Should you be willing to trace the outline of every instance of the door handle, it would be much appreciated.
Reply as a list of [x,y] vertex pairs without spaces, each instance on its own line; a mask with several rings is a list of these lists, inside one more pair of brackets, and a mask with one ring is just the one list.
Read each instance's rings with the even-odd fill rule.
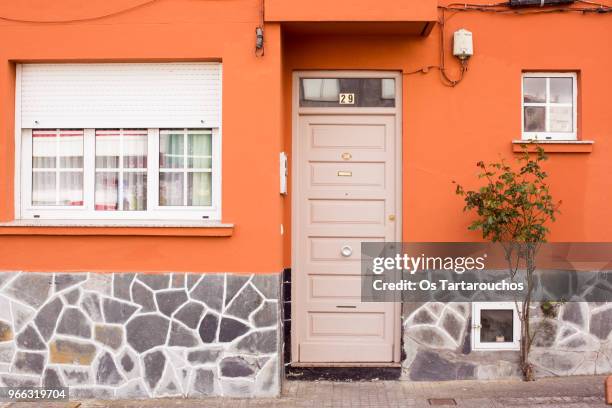
[[341,255],[345,257],[349,257],[351,256],[353,252],[351,247],[347,245],[346,245],[342,247],[341,251]]

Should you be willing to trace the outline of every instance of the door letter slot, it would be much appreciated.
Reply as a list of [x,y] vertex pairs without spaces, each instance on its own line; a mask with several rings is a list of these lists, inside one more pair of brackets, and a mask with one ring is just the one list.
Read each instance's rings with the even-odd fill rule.
[[357,307],[354,305],[338,305],[335,307],[339,308],[354,309]]

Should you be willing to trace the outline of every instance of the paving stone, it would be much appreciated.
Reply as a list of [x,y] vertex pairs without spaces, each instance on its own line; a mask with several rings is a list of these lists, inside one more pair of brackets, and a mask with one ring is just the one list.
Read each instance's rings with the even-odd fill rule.
[[116,298],[122,299],[127,301],[131,301],[130,290],[130,286],[133,280],[134,280],[135,274],[131,273],[115,273],[113,276],[113,296]]
[[73,273],[69,274],[55,274],[54,279],[55,287],[55,291],[58,292],[80,283],[87,279],[87,275],[83,273]]
[[46,345],[38,333],[33,327],[32,325],[28,325],[22,332],[18,334],[16,338],[16,342],[19,348],[29,350],[46,350]]
[[102,385],[117,385],[123,381],[123,378],[119,372],[112,357],[110,353],[104,352],[99,359],[97,368],[96,373],[96,383]]
[[123,372],[126,378],[131,379],[141,378],[140,366],[138,363],[138,359],[136,355],[127,348],[118,356],[119,365]]
[[12,311],[13,319],[13,331],[17,332],[21,331],[24,326],[31,321],[36,312],[37,311],[32,308],[16,302],[11,302],[9,312]]
[[198,340],[190,330],[175,322],[172,322],[170,335],[168,343],[169,346],[192,347],[198,345]]
[[187,274],[181,273],[173,273],[172,276],[171,288],[184,288],[186,279],[185,276]]
[[84,290],[88,290],[94,292],[104,295],[111,295],[112,287],[112,274],[90,273],[89,272],[88,279],[83,283],[82,287]]
[[458,343],[460,343],[465,327],[465,322],[456,314],[449,309],[446,309],[443,314],[441,320],[442,326],[449,335]]
[[280,278],[278,274],[267,275],[259,274],[255,274],[250,282],[269,300],[274,300],[278,299],[279,293],[279,286]]
[[11,363],[16,349],[14,344],[15,343],[12,342],[8,343],[0,343],[0,362],[3,363]]
[[86,385],[91,383],[91,381],[88,370],[76,367],[63,367],[62,370],[63,376],[66,381],[66,386],[75,386]]
[[170,290],[168,291],[160,291],[155,294],[159,311],[168,316],[171,317],[174,312],[183,304],[187,301],[187,295],[184,290]]
[[590,332],[594,335],[603,340],[607,339],[612,329],[612,308],[608,308],[600,311],[594,312],[591,317],[590,324]]
[[265,301],[264,306],[254,314],[252,318],[255,327],[264,327],[275,326],[278,322],[278,302],[274,301]]
[[204,274],[188,274],[186,284],[187,282],[187,290],[190,291],[192,290],[195,285],[196,285],[203,275]]
[[139,379],[135,381],[131,381],[116,390],[116,397],[120,399],[140,399],[149,397],[149,394],[145,387]]
[[55,298],[44,306],[38,313],[35,318],[35,323],[40,333],[43,337],[45,341],[48,341],[53,333],[58,318],[62,309],[63,305],[60,298]]
[[54,368],[46,368],[44,372],[42,382],[42,386],[46,388],[59,388],[64,386],[62,381]]
[[80,297],[81,293],[79,288],[76,288],[72,290],[62,295],[62,296],[65,302],[70,305],[74,305],[78,304]]
[[197,350],[189,352],[187,356],[187,360],[193,365],[205,364],[212,363],[216,362],[221,355],[223,350],[217,349],[206,349],[204,350]]
[[141,313],[155,312],[157,309],[154,298],[153,292],[149,288],[137,281],[134,281],[132,288],[132,298],[134,303],[141,305]]
[[214,342],[217,336],[218,320],[218,316],[212,313],[207,313],[202,320],[198,331],[202,342],[206,343],[210,343]]
[[274,357],[267,362],[258,372],[255,385],[255,389],[260,397],[274,397],[280,393],[280,374],[278,366],[278,361],[276,357]]
[[50,362],[58,364],[90,365],[96,353],[96,347],[90,343],[83,343],[65,339],[57,339],[49,344],[50,356]]
[[244,334],[249,331],[249,327],[243,323],[237,320],[230,318],[226,317],[222,317],[220,324],[219,331],[219,342],[229,342]]
[[214,388],[214,378],[215,376],[213,371],[209,369],[200,368],[196,369],[190,389],[188,396],[192,397],[207,396],[212,395]]
[[203,303],[210,308],[218,312],[221,312],[223,304],[224,280],[224,276],[221,274],[208,274],[203,276],[197,285],[190,291],[190,297]]
[[562,311],[560,316],[561,320],[572,323],[582,328],[586,328],[586,324],[588,321],[588,307],[586,304],[578,302],[569,302],[563,305]]
[[96,325],[94,330],[95,340],[116,350],[120,348],[122,344],[123,340],[123,328],[119,326],[101,325]]
[[455,363],[442,358],[438,353],[423,350],[418,352],[413,362],[409,368],[409,379],[416,381],[440,381],[462,379],[469,379],[475,377],[475,365],[468,363],[459,362]]
[[0,320],[3,320],[8,322],[13,321],[13,319],[11,313],[11,302],[7,297],[0,295]]
[[145,284],[145,285],[154,290],[168,289],[170,281],[170,276],[167,274],[138,274],[136,278]]
[[263,299],[255,289],[249,284],[243,288],[226,310],[227,313],[244,320],[248,320],[250,314],[260,306],[263,300]]
[[46,274],[32,273],[23,273],[16,277],[4,290],[8,295],[29,305],[36,309],[43,305],[49,296],[51,289],[52,275]]
[[251,276],[247,275],[227,274],[226,277],[226,294],[225,303],[227,306],[230,302],[245,284],[250,280]]
[[65,334],[85,338],[91,338],[91,327],[86,317],[82,311],[78,309],[70,307],[65,309],[56,330],[60,334]]
[[228,377],[253,377],[257,369],[257,368],[254,364],[241,357],[227,357],[222,359],[219,364],[221,376]]
[[422,307],[411,317],[411,324],[435,324],[437,321],[437,317],[432,314],[428,308]]
[[98,295],[94,293],[87,293],[82,296],[80,305],[81,309],[95,322],[103,322],[103,317],[101,308],[100,303],[100,299]]
[[151,390],[155,389],[158,383],[161,378],[164,371],[166,360],[164,353],[158,350],[150,353],[146,354],[143,359],[144,371],[144,378],[147,384]]
[[138,315],[128,323],[126,327],[127,333],[126,337],[128,342],[137,352],[141,353],[154,347],[161,345],[165,343],[169,327],[169,320],[163,317],[156,315]]
[[0,342],[4,342],[11,341],[13,338],[13,333],[12,328],[10,324],[6,322],[0,321]]
[[194,302],[188,302],[180,308],[173,318],[183,323],[187,326],[192,329],[196,329],[202,315],[204,308],[201,304]]
[[113,299],[108,298],[104,298],[102,304],[103,302],[103,310],[106,323],[124,323],[137,311],[137,307],[131,304]]
[[14,372],[18,373],[27,374],[36,374],[40,375],[43,371],[45,362],[45,358],[44,354],[17,351],[13,364]]
[[278,341],[277,340],[278,335],[276,328],[271,330],[266,330],[253,332],[244,337],[236,344],[235,349],[239,351],[253,354],[266,353],[273,353],[277,352]]
[[168,397],[181,395],[181,390],[177,379],[174,374],[174,370],[170,369],[166,369],[161,379],[158,384],[155,394],[156,397]]
[[13,388],[22,387],[38,387],[40,383],[36,380],[34,380],[30,377],[23,377],[16,375],[2,375],[1,378],[3,384],[8,387],[15,387]]

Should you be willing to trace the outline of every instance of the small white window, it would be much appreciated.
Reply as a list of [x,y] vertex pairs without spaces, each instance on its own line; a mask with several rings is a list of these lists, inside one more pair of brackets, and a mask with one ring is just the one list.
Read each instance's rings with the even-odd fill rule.
[[472,350],[520,350],[520,321],[515,302],[481,302],[472,304]]
[[577,140],[577,78],[575,73],[524,73],[522,80],[522,140]]

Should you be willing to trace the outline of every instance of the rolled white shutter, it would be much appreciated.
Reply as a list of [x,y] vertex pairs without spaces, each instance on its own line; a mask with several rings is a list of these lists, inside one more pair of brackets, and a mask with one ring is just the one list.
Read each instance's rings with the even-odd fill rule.
[[177,127],[202,128],[220,127],[221,97],[221,63],[95,63],[91,64],[25,64],[21,66],[20,96],[21,128],[173,128]]

